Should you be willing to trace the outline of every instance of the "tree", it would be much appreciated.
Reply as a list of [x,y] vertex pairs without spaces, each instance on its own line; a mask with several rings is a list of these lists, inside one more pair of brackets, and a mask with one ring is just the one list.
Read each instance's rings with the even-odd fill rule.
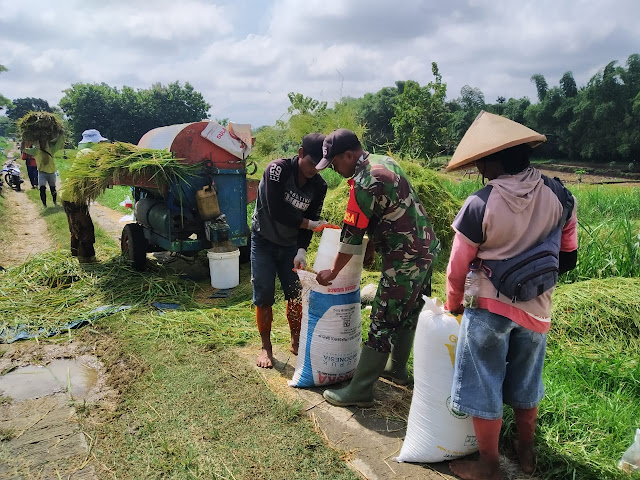
[[503,96],[498,96],[495,104],[487,106],[487,110],[498,115],[503,115],[504,109],[504,105],[506,102],[506,98]]
[[17,131],[17,128],[14,122],[6,116],[0,116],[0,136],[6,136],[4,137],[16,135]]
[[432,62],[432,72],[435,79],[423,88],[416,81],[408,81],[404,83],[402,92],[399,96],[394,107],[394,116],[391,121],[394,129],[395,145],[401,154],[416,158],[421,158],[434,156],[442,152],[447,148],[448,130],[450,115],[445,103],[446,91],[446,84],[443,83],[437,64]]
[[[11,105],[11,101],[7,98],[0,94],[0,110],[1,110],[5,107]],[[8,71],[8,70],[4,65],[0,64],[0,73]]]
[[542,101],[546,95],[548,90],[548,85],[543,75],[541,74],[533,74],[530,80],[535,83],[537,92],[538,100]]
[[481,110],[485,109],[485,103],[484,96],[480,89],[471,87],[466,85],[461,88],[461,97],[454,102],[461,107],[453,111],[452,130],[453,140],[455,144],[459,143],[467,130]]
[[28,97],[26,98],[20,98],[12,101],[12,105],[7,107],[7,116],[14,121],[16,121],[31,111],[41,111],[52,112],[51,108],[46,100],[39,98]]
[[288,114],[315,114],[323,112],[327,107],[327,102],[321,102],[310,97],[306,97],[300,93],[290,92],[288,95],[290,102],[288,109]]
[[589,81],[585,89],[581,90],[576,99],[576,104],[574,109],[575,119],[569,126],[569,130],[579,148],[579,155],[584,159],[594,161],[621,161],[638,148],[629,143],[629,138],[625,131],[625,119],[632,113],[631,100],[628,96],[628,90],[624,84],[622,77],[624,70],[616,65],[617,61],[611,61],[604,69],[593,76]]
[[387,151],[394,141],[394,130],[390,120],[395,116],[394,109],[397,99],[404,87],[405,82],[397,82],[395,87],[385,87],[375,93],[366,93],[363,98],[356,102],[356,109],[359,117],[365,124],[367,128],[366,134],[363,140],[370,149],[374,152],[382,152]]
[[319,132],[327,134],[338,128],[344,128],[352,130],[362,139],[366,129],[358,119],[354,103],[348,98],[340,100],[331,108],[327,108],[327,102],[321,102],[310,97],[306,97],[299,93],[292,93],[288,95],[291,105],[288,110],[292,114],[284,127],[286,131],[285,137],[287,142],[283,147],[284,151],[297,150],[304,135],[313,132]]
[[74,139],[79,140],[83,131],[90,128],[97,128],[102,135],[110,139],[137,143],[144,134],[150,130],[161,126],[200,121],[208,116],[207,110],[211,107],[197,91],[187,82],[183,88],[177,81],[164,86],[158,82],[149,89],[135,90],[125,85],[121,91],[104,83],[100,84],[76,84],[64,91],[65,95],[60,102],[60,106],[69,120],[70,129]]
[[564,74],[560,80],[560,87],[563,93],[566,98],[572,98],[576,96],[578,92],[576,84],[572,74],[573,73],[569,71]]
[[531,103],[528,97],[523,97],[519,99],[510,98],[504,103],[501,104],[502,108],[502,115],[514,121],[519,123],[524,124],[524,114],[527,108]]

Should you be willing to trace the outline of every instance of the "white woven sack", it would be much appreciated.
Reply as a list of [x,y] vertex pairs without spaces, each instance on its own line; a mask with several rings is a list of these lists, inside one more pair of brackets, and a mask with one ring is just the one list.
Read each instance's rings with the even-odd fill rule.
[[341,285],[334,281],[330,287],[324,287],[318,284],[313,273],[305,271],[297,271],[303,287],[303,303],[299,350],[296,368],[292,379],[287,384],[294,387],[308,387],[321,386],[339,383],[352,377],[359,362],[361,337],[361,321],[359,277],[352,278],[349,285]]
[[460,327],[456,318],[445,312],[442,304],[438,299],[425,297],[426,302],[419,318],[414,343],[414,387],[406,434],[401,451],[396,460],[402,462],[432,463],[458,458],[477,451],[477,444],[471,417],[451,410],[451,390],[453,379],[456,344]]

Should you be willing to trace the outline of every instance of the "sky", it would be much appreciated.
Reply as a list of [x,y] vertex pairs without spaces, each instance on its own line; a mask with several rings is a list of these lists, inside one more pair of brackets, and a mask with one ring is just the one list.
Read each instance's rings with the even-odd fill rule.
[[345,96],[357,97],[394,85],[396,80],[414,80],[424,85],[433,80],[430,63],[436,62],[447,88],[447,100],[458,98],[464,84],[482,90],[486,103],[494,103],[498,96],[536,99],[536,89],[530,78],[536,72],[544,75],[550,87],[557,85],[564,72],[571,71],[579,87],[613,59],[624,65],[629,55],[640,52],[640,0],[452,0],[444,1],[404,0],[156,0],[0,0],[0,63],[10,70],[0,74],[0,93],[10,99],[39,96],[55,106],[73,83],[106,83],[115,87],[149,88],[153,83],[190,82],[211,106],[211,119],[221,118],[258,127],[286,118],[289,91],[332,103]]

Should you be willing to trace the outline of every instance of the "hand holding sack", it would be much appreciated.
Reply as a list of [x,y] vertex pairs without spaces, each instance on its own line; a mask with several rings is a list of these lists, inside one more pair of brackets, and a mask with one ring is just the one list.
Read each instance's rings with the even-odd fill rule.
[[[344,381],[352,377],[359,360],[362,336],[360,292],[360,282],[363,253],[353,257],[329,286],[321,286],[316,280],[316,273],[303,270],[297,271],[303,287],[302,302],[302,318],[299,348],[296,367],[293,377],[287,384],[294,387],[305,387],[324,386]],[[323,233],[313,267],[317,271],[325,270],[332,264],[337,252],[340,235],[340,230],[326,229]]]
[[306,261],[306,250],[302,248],[299,248],[293,262],[294,264],[294,269],[299,270],[299,269],[303,270],[306,269],[307,264]]
[[328,222],[327,221],[323,219],[316,220],[304,219],[306,220],[306,224],[303,228],[314,231],[323,225],[327,224]]

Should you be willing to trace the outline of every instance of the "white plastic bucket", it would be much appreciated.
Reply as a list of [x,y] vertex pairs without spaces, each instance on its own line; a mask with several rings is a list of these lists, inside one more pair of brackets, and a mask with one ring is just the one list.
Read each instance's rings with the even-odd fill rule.
[[228,252],[213,252],[209,251],[207,255],[209,263],[211,282],[212,287],[218,289],[224,289],[236,287],[239,283],[239,259],[240,253],[238,248]]

